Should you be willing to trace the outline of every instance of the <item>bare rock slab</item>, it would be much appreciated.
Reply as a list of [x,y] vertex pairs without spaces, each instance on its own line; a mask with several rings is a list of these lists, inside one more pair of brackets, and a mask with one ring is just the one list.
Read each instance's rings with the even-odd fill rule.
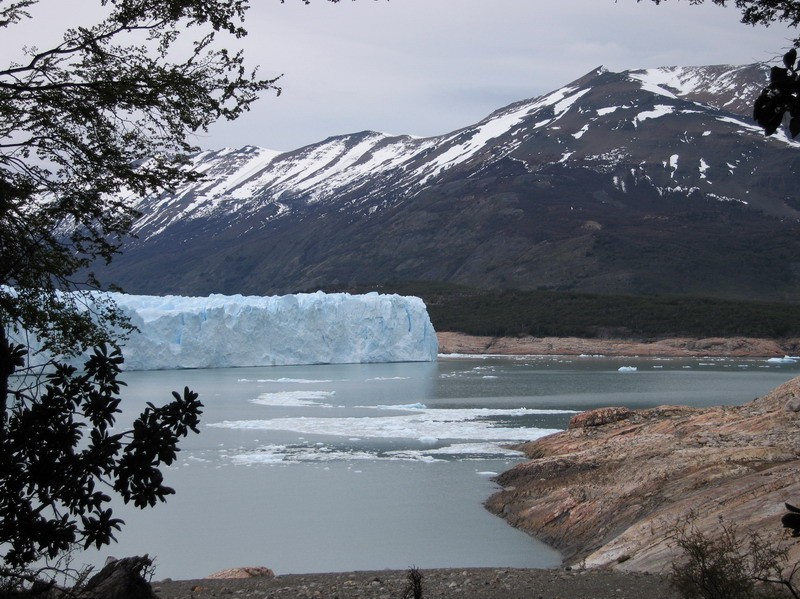
[[[696,527],[707,534],[719,530],[720,517],[742,530],[755,530],[776,543],[787,535],[781,524],[785,503],[800,503],[800,412],[792,410],[800,391],[800,376],[784,384],[763,397],[742,406],[700,409],[681,406],[667,406],[627,412],[608,409],[577,416],[568,430],[519,446],[531,458],[499,476],[497,481],[505,488],[491,497],[486,506],[512,524],[559,549],[569,563],[634,571],[664,572],[676,554],[668,532],[693,513]],[[789,561],[800,561],[800,543],[792,544]]]

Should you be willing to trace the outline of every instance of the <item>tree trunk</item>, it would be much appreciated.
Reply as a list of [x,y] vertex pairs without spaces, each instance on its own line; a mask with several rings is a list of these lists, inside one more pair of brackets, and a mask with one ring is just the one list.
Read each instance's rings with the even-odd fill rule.
[[8,404],[9,380],[15,369],[12,359],[10,346],[4,326],[0,325],[0,447],[5,442]]
[[153,599],[157,598],[150,585],[144,578],[147,570],[154,562],[146,555],[120,559],[107,564],[103,569],[90,579],[78,596],[87,599]]

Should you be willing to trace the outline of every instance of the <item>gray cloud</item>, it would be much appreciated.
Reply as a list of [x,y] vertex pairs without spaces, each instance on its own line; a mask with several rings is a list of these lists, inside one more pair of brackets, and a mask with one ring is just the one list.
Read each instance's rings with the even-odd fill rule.
[[[253,64],[260,64],[262,75],[284,74],[281,97],[266,95],[238,122],[217,124],[208,135],[196,139],[199,146],[210,149],[251,144],[284,150],[319,141],[328,136],[368,129],[425,136],[447,132],[477,121],[505,104],[551,91],[602,64],[613,70],[674,65],[741,64],[773,59],[787,44],[791,33],[781,27],[754,28],[740,24],[738,10],[706,4],[696,7],[677,0],[656,6],[648,0],[562,0],[558,2],[539,0],[344,0],[337,4],[316,0],[306,7],[300,0],[254,0],[246,25],[251,33],[244,42]],[[88,12],[97,0],[46,1],[49,27],[63,21],[55,17],[60,9],[75,19],[77,3]],[[11,38],[8,31],[0,50],[25,43],[24,38]]]

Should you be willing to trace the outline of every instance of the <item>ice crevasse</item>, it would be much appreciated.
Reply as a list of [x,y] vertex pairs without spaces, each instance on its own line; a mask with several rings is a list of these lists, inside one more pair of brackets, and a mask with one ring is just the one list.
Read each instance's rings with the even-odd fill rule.
[[312,364],[434,361],[437,355],[438,342],[424,303],[420,298],[376,293],[353,295],[343,293],[329,294],[317,293],[265,297],[212,295],[207,297],[110,295],[138,329],[122,346],[126,370],[146,370]]

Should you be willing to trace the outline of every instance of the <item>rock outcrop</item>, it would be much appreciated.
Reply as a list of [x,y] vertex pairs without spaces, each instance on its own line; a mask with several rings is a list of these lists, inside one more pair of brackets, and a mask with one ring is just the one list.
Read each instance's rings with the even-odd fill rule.
[[[676,555],[669,533],[692,513],[698,530],[711,534],[720,529],[719,517],[741,530],[756,530],[771,541],[788,538],[780,523],[785,502],[800,504],[800,376],[784,384],[763,397],[742,406],[703,409],[675,406],[664,406],[646,410],[605,409],[576,416],[568,430],[519,446],[530,459],[497,477],[502,489],[488,500],[487,507],[513,525],[561,550],[567,563],[634,571],[663,572]],[[789,556],[793,563],[800,560],[800,541],[793,541]]]
[[153,562],[148,555],[122,558],[118,560],[113,558],[109,559],[104,567],[96,574],[89,579],[83,589],[77,591],[65,592],[62,596],[80,599],[156,599],[157,597],[147,580],[148,572],[153,567]]
[[271,569],[259,566],[251,566],[249,567],[235,567],[219,571],[205,577],[207,579],[235,579],[258,578],[273,578],[275,575]]

